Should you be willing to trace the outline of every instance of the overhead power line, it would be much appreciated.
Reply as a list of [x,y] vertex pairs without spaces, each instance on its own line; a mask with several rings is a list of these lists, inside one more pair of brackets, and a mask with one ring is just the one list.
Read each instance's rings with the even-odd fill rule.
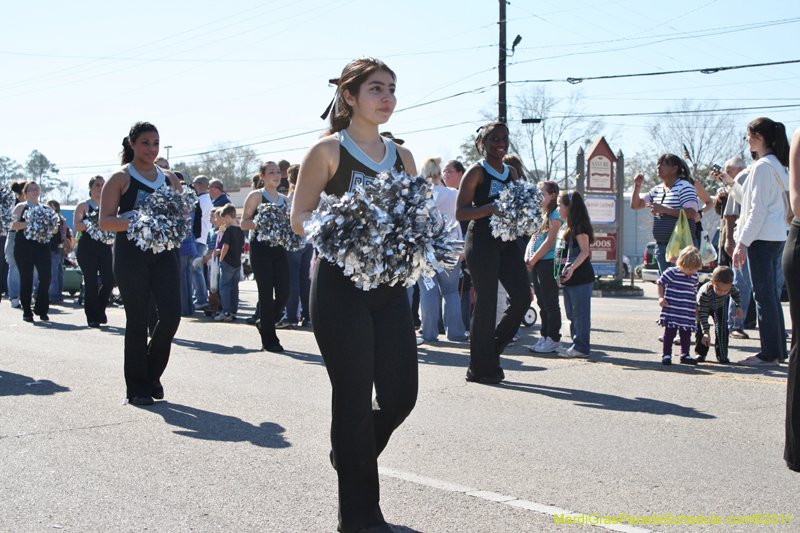
[[561,79],[519,80],[521,81],[507,82],[512,84],[521,83],[540,83],[567,82],[573,84],[577,84],[584,81],[608,79],[613,79],[639,77],[656,76],[699,72],[705,74],[711,74],[731,70],[791,64],[800,63],[800,59],[776,62],[742,65],[705,68],[654,72],[630,74],[609,75],[589,77],[572,77]]

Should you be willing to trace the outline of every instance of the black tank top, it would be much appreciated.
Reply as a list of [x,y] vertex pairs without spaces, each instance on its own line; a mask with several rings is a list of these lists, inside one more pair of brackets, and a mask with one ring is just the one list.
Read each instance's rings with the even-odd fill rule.
[[472,207],[480,207],[493,202],[498,198],[502,190],[509,186],[513,182],[508,165],[503,164],[504,170],[503,174],[499,173],[488,164],[484,159],[477,163],[481,166],[484,176],[483,181],[476,187],[473,198]]
[[157,170],[158,176],[156,182],[151,182],[142,177],[129,163],[127,169],[131,177],[128,189],[121,195],[118,210],[118,215],[122,215],[139,209],[143,206],[146,199],[158,188],[165,184],[171,185],[170,181],[166,178],[163,172],[159,167],[154,165]]
[[340,146],[340,156],[338,168],[333,176],[328,182],[324,190],[328,194],[340,196],[349,191],[353,191],[358,184],[364,185],[376,178],[378,174],[394,168],[398,171],[404,171],[404,166],[393,141],[383,138],[386,149],[385,155],[382,161],[376,162],[369,157],[350,137],[344,130],[337,134]]

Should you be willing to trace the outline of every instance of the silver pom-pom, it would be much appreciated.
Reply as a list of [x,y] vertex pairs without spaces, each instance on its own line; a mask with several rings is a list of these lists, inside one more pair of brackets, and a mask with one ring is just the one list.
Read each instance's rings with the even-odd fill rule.
[[127,230],[128,239],[134,241],[137,246],[144,251],[152,250],[154,254],[179,247],[184,238],[191,229],[190,219],[185,214],[189,207],[184,196],[174,188],[164,185],[153,192],[145,201],[144,205],[136,212]]
[[320,205],[306,225],[320,256],[340,266],[358,288],[369,290],[381,284],[412,286],[420,277],[431,278],[439,269],[452,269],[458,262],[464,246],[463,241],[452,240],[451,233],[455,221],[450,221],[435,207],[432,184],[422,177],[413,177],[394,171],[382,173],[364,189],[360,187],[339,197],[322,195]]
[[35,241],[41,243],[48,243],[54,235],[60,224],[60,217],[56,212],[49,208],[42,205],[29,207],[25,213],[24,218],[27,224],[24,230],[24,235],[26,239]]
[[99,210],[88,210],[83,220],[83,221],[86,226],[86,234],[96,241],[108,245],[114,244],[115,232],[104,231],[99,228]]
[[199,201],[198,195],[195,190],[191,187],[185,186],[182,192],[187,207],[190,212],[194,212],[196,208]]
[[16,197],[12,190],[8,187],[0,186],[0,236],[6,235],[10,229],[13,222],[13,212],[16,202]]
[[253,219],[256,229],[256,239],[271,246],[283,247],[288,251],[299,251],[306,247],[306,238],[295,233],[291,228],[288,203],[284,202],[281,206],[270,202],[260,204]]
[[516,183],[512,183],[500,193],[499,197],[495,202],[502,215],[493,215],[489,218],[493,237],[506,241],[512,241],[521,236],[529,236],[536,232],[542,212],[541,205],[543,198],[539,189],[534,183],[526,180],[521,180]]

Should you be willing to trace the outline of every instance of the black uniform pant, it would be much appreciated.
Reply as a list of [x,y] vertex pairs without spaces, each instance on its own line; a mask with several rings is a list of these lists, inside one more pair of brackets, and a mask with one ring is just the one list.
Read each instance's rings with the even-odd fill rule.
[[[313,275],[310,302],[311,319],[314,333],[332,385],[332,409],[331,442],[338,475],[339,507],[339,532],[350,533],[383,520],[379,505],[379,486],[377,458],[387,444],[391,435],[414,408],[418,391],[417,352],[413,323],[406,288],[401,285],[392,286],[382,285],[370,291],[359,290],[339,267],[319,258]],[[373,404],[372,398],[373,384],[376,396]]]
[[[49,243],[41,243],[24,238],[22,230],[17,233],[14,245],[14,256],[20,276],[20,283],[19,300],[25,317],[32,317],[34,313],[39,316],[47,315],[49,308],[49,291],[51,280],[51,255]],[[34,268],[38,271],[38,285],[33,312],[31,308],[31,301],[33,290]]]
[[[118,232],[113,251],[113,264],[114,276],[119,288],[126,314],[125,349],[124,367],[128,399],[138,396],[152,396],[152,388],[160,383],[160,378],[168,363],[172,341],[179,325],[181,316],[179,274],[179,268],[176,255],[168,250],[155,255],[152,251],[144,252],[128,239],[125,232]],[[151,294],[156,306],[158,320],[148,344],[148,323]]]
[[792,334],[787,387],[786,426],[786,437],[784,457],[788,467],[796,471],[800,471],[800,380],[798,374],[798,359],[800,359],[800,350],[798,340],[800,336],[800,274],[800,227],[791,224],[788,239],[785,246],[782,261],[782,267],[789,294],[790,312],[792,323]]
[[262,347],[280,343],[275,328],[275,322],[281,314],[288,301],[290,289],[290,272],[287,254],[284,248],[271,246],[252,238],[250,249],[250,261],[258,291],[260,311],[260,330]]
[[[113,261],[111,246],[98,242],[84,233],[79,242],[76,252],[76,257],[82,272],[84,281],[84,310],[88,323],[106,323],[106,308],[114,286]],[[100,282],[98,284],[98,273]]]
[[[485,224],[480,220],[471,222],[465,241],[465,256],[470,272],[475,293],[475,302],[470,331],[470,367],[474,376],[478,378],[494,376],[499,366],[499,356],[515,335],[525,314],[531,303],[531,296],[526,267],[522,252],[515,241],[506,242],[492,237],[487,220]],[[508,295],[510,302],[499,323],[495,328],[497,306],[498,282],[502,284]]]

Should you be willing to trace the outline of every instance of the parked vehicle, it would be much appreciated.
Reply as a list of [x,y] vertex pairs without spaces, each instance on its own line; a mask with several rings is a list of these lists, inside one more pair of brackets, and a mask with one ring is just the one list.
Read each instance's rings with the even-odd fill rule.
[[[659,276],[658,268],[656,260],[656,242],[649,242],[646,246],[644,254],[644,260],[641,277],[643,281],[649,281],[654,283],[658,280]],[[704,283],[710,281],[712,272],[716,266],[716,261],[713,261],[705,266],[698,272],[699,276],[699,282]]]

